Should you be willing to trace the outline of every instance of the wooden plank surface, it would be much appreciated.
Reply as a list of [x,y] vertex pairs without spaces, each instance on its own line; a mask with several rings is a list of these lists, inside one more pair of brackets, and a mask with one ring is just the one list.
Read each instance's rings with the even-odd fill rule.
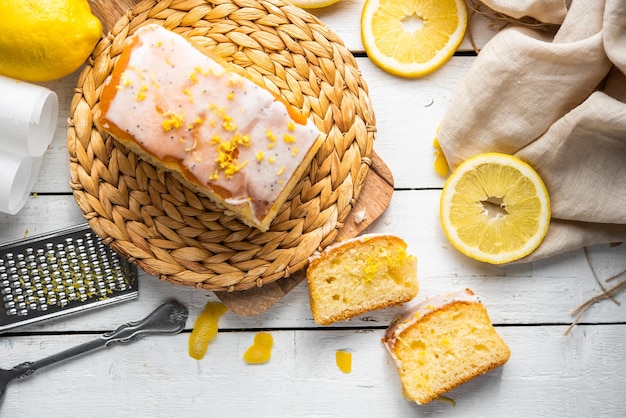
[[[622,396],[626,388],[626,365],[619,353],[626,344],[626,325],[622,325],[583,326],[565,338],[563,326],[525,327],[499,327],[498,331],[511,347],[512,357],[504,367],[479,377],[449,393],[447,397],[455,402],[435,401],[421,407],[403,400],[396,370],[380,343],[383,330],[288,330],[270,331],[274,339],[272,358],[268,364],[251,366],[242,361],[242,356],[254,338],[253,332],[221,332],[211,344],[204,360],[196,361],[186,355],[187,334],[147,338],[129,346],[117,346],[41,372],[9,386],[1,416],[50,417],[53,410],[65,417],[103,416],[112,417],[160,417],[221,416],[244,417],[276,416],[303,417],[410,417],[435,416],[458,417],[572,417],[623,416],[626,411]],[[87,341],[94,335],[73,335],[5,338],[0,343],[4,354],[1,362],[11,364],[24,361]],[[353,354],[353,372],[348,374],[341,373],[335,364],[335,350],[347,350]]]
[[[438,211],[439,190],[396,191],[389,208],[368,231],[396,234],[406,239],[410,252],[418,257],[418,274],[420,282],[420,292],[416,301],[424,297],[468,286],[483,297],[493,322],[497,324],[515,325],[570,324],[574,318],[570,313],[574,308],[600,291],[582,250],[574,251],[542,261],[505,266],[492,266],[470,260],[456,252],[448,243],[439,226]],[[92,329],[104,330],[113,326],[121,319],[146,314],[161,301],[171,297],[190,305],[192,322],[208,300],[217,300],[211,292],[173,285],[142,273],[140,277],[140,296],[138,301],[64,320],[32,327],[39,331],[82,331]],[[275,306],[258,316],[244,317],[231,313],[224,315],[219,325],[225,329],[274,327],[285,328],[315,328],[309,308],[307,283],[302,283]],[[0,242],[8,241],[6,232],[13,232],[13,236],[50,227],[54,218],[58,226],[70,226],[82,222],[80,212],[72,206],[73,197],[39,196],[30,201],[20,214],[13,217],[14,223],[3,227],[0,233]],[[626,246],[600,246],[589,249],[590,260],[600,279],[606,279],[626,268]],[[584,318],[586,323],[626,323],[626,292],[615,297],[622,306],[608,300],[594,306]],[[341,327],[386,326],[404,307],[366,314],[355,320],[336,324]],[[35,221],[47,223],[36,225]]]
[[[173,285],[142,273],[140,277],[140,296],[136,301],[20,329],[0,336],[0,367],[8,368],[24,361],[34,360],[89,340],[128,321],[140,319],[165,300],[175,298],[191,310],[185,332],[176,336],[147,338],[127,346],[118,346],[39,372],[30,378],[12,383],[0,408],[0,417],[154,417],[222,416],[401,417],[439,416],[454,417],[618,417],[625,416],[626,366],[621,354],[626,346],[626,293],[594,305],[567,337],[564,333],[574,319],[571,310],[601,291],[591,268],[602,281],[626,268],[626,246],[599,245],[588,249],[588,260],[582,249],[537,262],[495,267],[467,259],[449,245],[439,226],[439,196],[444,180],[434,172],[432,140],[456,86],[476,58],[463,54],[454,57],[438,71],[422,79],[408,80],[386,74],[364,57],[359,31],[360,11],[364,0],[343,0],[334,6],[314,11],[358,56],[358,64],[368,85],[377,120],[377,137],[374,148],[393,174],[395,190],[387,210],[365,231],[391,233],[403,237],[418,260],[420,294],[409,306],[424,297],[468,286],[481,296],[497,329],[513,352],[508,364],[447,394],[456,403],[437,401],[421,407],[403,400],[397,372],[380,343],[385,328],[408,305],[370,313],[327,327],[316,326],[309,311],[307,282],[300,282],[283,298],[259,315],[243,316],[228,311],[219,321],[220,331],[202,361],[191,360],[187,352],[188,335],[206,302],[218,300],[214,293]],[[61,108],[55,137],[47,153],[32,197],[16,216],[0,214],[0,243],[81,223],[83,218],[71,195],[65,138],[69,104],[77,78],[76,74],[44,85],[58,92]],[[248,366],[240,358],[260,330],[271,332],[276,341],[269,364]],[[334,353],[340,349],[353,353],[353,372],[345,375],[335,366]],[[475,32],[480,44],[493,34],[485,24]],[[472,50],[467,38],[461,50]]]

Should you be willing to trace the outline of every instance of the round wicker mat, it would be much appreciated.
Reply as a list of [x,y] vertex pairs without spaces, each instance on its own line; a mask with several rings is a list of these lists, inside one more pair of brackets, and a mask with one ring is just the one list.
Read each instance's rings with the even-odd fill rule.
[[[70,157],[71,183],[75,199],[94,231],[121,254],[150,274],[173,283],[218,291],[244,290],[285,277],[305,267],[314,252],[332,242],[358,196],[368,171],[375,130],[375,120],[367,90],[353,57],[341,40],[315,17],[283,0],[189,0],[185,1],[143,1],[121,18],[106,37],[98,44],[80,77],[72,103],[67,140]],[[310,115],[319,129],[329,135],[309,170],[280,211],[269,231],[264,233],[244,225],[218,208],[207,198],[185,188],[170,175],[141,160],[95,126],[92,119],[98,111],[100,92],[120,53],[138,27],[150,23],[157,23],[215,51],[227,60],[246,69],[250,76]]]

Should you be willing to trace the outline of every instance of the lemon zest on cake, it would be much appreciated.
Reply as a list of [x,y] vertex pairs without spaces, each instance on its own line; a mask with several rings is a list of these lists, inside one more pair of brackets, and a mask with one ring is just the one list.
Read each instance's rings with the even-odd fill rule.
[[363,277],[366,282],[372,282],[374,278],[375,274],[379,269],[381,267],[381,263],[375,261],[373,257],[368,257],[368,258],[365,263],[364,270],[364,277]]
[[167,111],[162,115],[166,117],[162,122],[162,126],[164,131],[168,132],[173,129],[179,128],[183,125],[184,121],[184,115],[180,114],[171,111]]
[[132,80],[127,77],[124,75],[123,74],[121,85],[122,85],[126,87],[130,86],[132,84]]
[[192,92],[188,89],[183,89],[183,93],[189,98],[189,102],[192,104],[194,103],[193,96]]
[[250,137],[247,135],[236,134],[229,140],[223,140],[217,134],[212,138],[212,142],[217,144],[216,150],[217,152],[217,156],[215,160],[218,164],[220,169],[224,170],[224,174],[229,178],[248,164],[247,160],[239,164],[235,156],[238,146],[242,145],[247,147],[250,143]]
[[142,84],[136,95],[135,100],[137,101],[141,101],[145,100],[146,96],[146,92],[148,91],[149,87],[143,81],[143,77],[140,77],[141,79]]
[[223,122],[222,126],[225,130],[230,131],[234,131],[237,129],[237,125],[233,122],[231,120],[227,120]]

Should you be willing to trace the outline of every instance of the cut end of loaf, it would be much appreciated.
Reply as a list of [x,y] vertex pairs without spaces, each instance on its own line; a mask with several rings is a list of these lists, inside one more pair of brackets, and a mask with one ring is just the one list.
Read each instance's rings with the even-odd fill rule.
[[406,252],[407,244],[396,236],[371,234],[348,240],[334,245],[312,258],[307,273],[307,280],[309,285],[311,309],[314,319],[318,324],[327,325],[341,320],[345,320],[372,310],[380,309],[410,301],[418,294],[417,259]]

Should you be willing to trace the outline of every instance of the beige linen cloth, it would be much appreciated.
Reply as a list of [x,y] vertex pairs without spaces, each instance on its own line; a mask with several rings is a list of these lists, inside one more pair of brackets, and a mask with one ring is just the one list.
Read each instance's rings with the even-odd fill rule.
[[594,244],[626,241],[626,76],[626,0],[573,0],[567,4],[560,0],[482,0],[491,8],[514,17],[531,16],[540,21],[559,24],[556,34],[549,36],[544,32],[521,26],[510,26],[500,32],[486,44],[455,92],[440,128],[438,139],[451,168],[477,153],[496,152],[514,154],[534,167],[543,179],[549,192],[552,208],[552,220],[547,236],[537,250],[521,261],[529,261]]

